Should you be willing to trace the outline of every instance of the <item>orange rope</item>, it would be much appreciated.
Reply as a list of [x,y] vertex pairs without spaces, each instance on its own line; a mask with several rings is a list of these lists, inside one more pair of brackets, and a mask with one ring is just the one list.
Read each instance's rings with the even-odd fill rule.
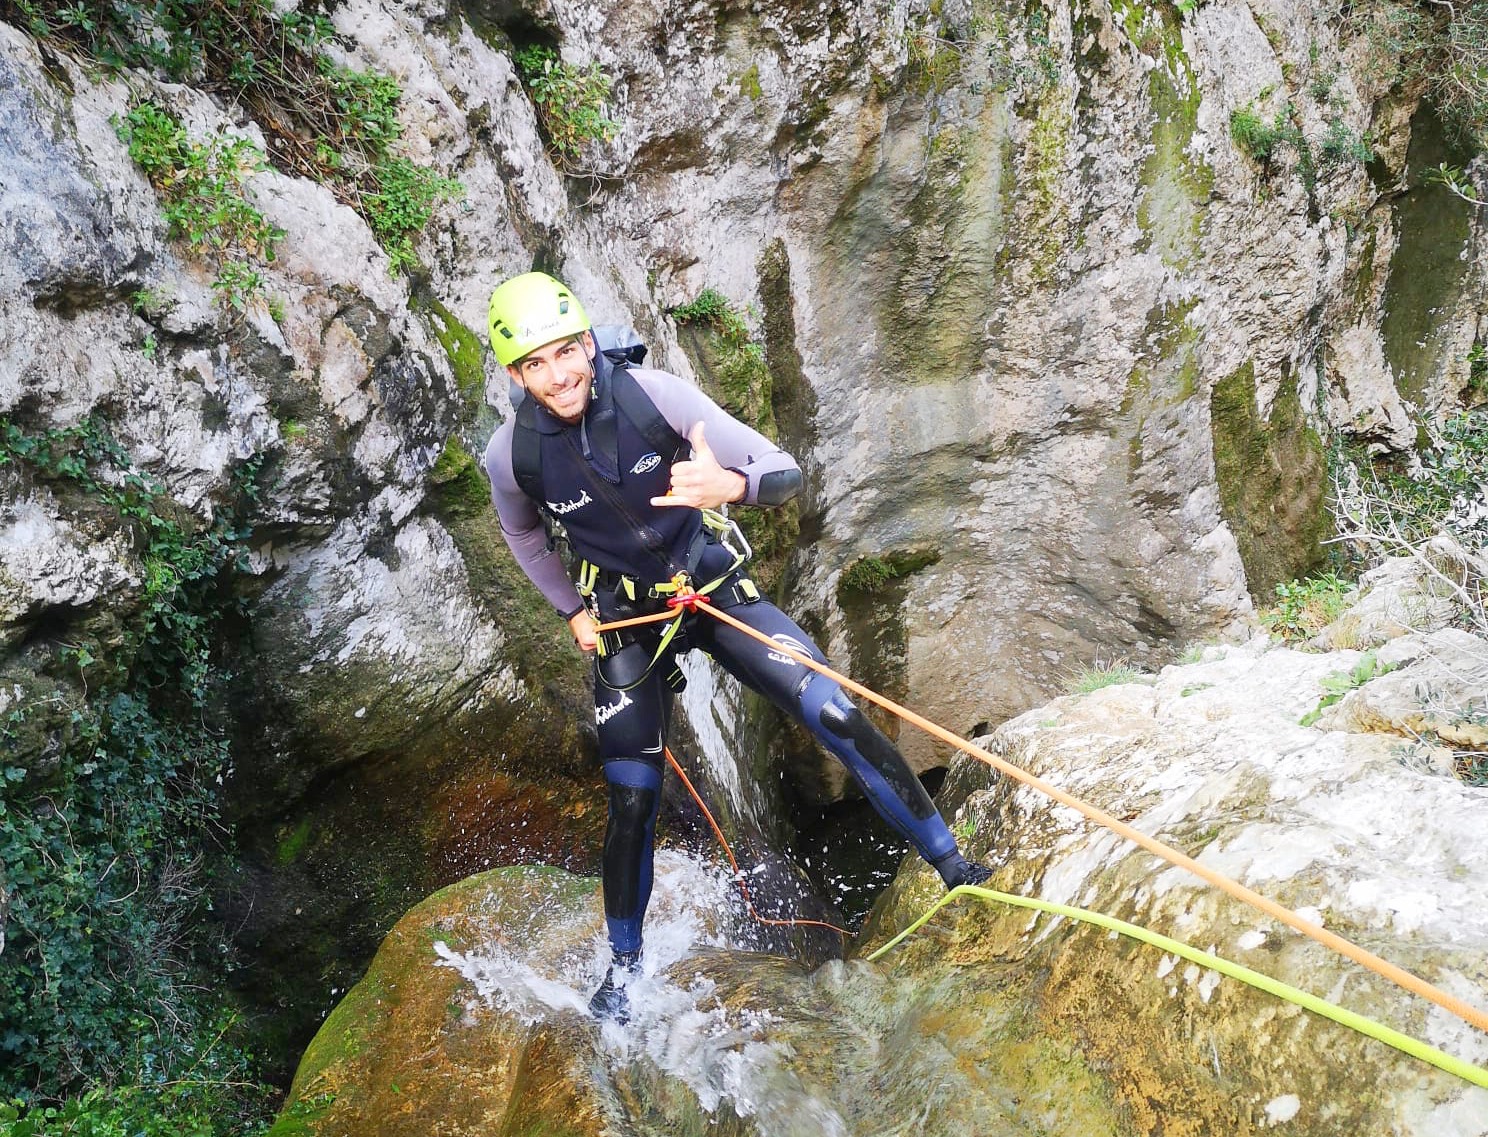
[[731,847],[710,811],[686,774],[669,749],[664,747],[664,753],[667,761],[695,800],[724,851],[733,870],[735,880],[742,894],[749,911],[755,920],[762,924],[773,926],[815,926],[829,929],[839,933],[845,937],[851,935],[846,930],[826,922],[807,919],[773,919],[762,916],[755,908],[748,888]]
[[1311,924],[1281,905],[1218,872],[1202,866],[1193,859],[962,738],[789,647],[709,604],[702,606],[710,615],[814,670],[934,736],[1095,821],[1176,866],[1180,867],[1361,965],[1440,1006],[1482,1031],[1488,1031],[1488,1014],[1328,930]]
[[596,624],[596,633],[605,633],[635,626],[675,619],[680,614],[675,610],[669,609],[648,615],[608,623]]

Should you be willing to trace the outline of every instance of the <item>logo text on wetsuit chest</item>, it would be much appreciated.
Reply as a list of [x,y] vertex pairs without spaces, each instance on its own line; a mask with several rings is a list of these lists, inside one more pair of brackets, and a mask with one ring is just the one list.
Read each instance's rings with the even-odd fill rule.
[[560,503],[546,502],[549,510],[558,515],[564,515],[572,512],[591,502],[591,498],[585,489],[578,499]]
[[661,458],[659,454],[652,452],[641,457],[631,469],[631,474],[640,475],[648,472],[660,464]]

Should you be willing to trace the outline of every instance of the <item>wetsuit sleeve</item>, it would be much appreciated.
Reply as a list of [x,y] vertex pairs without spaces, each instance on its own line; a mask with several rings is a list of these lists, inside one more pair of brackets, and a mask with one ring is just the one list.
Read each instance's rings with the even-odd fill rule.
[[740,422],[721,408],[694,384],[669,373],[649,369],[631,368],[632,374],[673,429],[686,439],[699,421],[705,425],[706,439],[721,466],[742,473],[747,482],[743,504],[759,505],[761,480],[771,474],[794,474],[799,485],[799,466],[793,458],[757,431]]
[[501,426],[493,435],[484,455],[484,465],[491,487],[492,499],[497,512],[503,537],[523,571],[564,619],[569,619],[584,606],[569,579],[561,558],[547,546],[547,536],[536,504],[516,485],[511,455],[512,425],[510,421]]

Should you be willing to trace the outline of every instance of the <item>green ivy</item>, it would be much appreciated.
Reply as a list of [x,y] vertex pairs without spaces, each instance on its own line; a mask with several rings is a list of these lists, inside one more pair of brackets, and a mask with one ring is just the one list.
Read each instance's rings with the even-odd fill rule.
[[[213,727],[211,662],[221,620],[233,605],[221,581],[241,566],[243,530],[237,517],[256,503],[252,462],[238,471],[233,502],[219,505],[211,525],[195,525],[159,484],[141,472],[99,419],[38,433],[0,416],[0,466],[78,507],[90,523],[125,535],[135,552],[139,580],[134,604],[104,642],[81,630],[55,649],[56,667],[76,678],[48,701],[19,704],[0,723],[0,750],[11,756],[0,770],[0,875],[11,893],[0,995],[0,1095],[6,1133],[207,1133],[177,1101],[187,1088],[224,1115],[263,1114],[264,1094],[252,1083],[248,1057],[224,1039],[222,947],[209,929],[205,851],[222,847],[225,836],[218,813],[218,787],[230,764],[227,740]],[[18,744],[33,718],[47,725],[54,743],[43,757]]]

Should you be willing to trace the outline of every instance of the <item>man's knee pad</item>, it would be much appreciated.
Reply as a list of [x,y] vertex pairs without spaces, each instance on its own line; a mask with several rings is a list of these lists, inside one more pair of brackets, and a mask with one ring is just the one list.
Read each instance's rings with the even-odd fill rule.
[[844,745],[833,749],[850,749],[856,757],[876,772],[915,818],[923,820],[936,814],[933,802],[897,748],[852,702],[835,682],[828,680],[833,690],[824,700],[819,692],[811,692],[816,683],[814,679],[802,693],[803,707],[811,694],[819,701],[818,720],[823,728]]

